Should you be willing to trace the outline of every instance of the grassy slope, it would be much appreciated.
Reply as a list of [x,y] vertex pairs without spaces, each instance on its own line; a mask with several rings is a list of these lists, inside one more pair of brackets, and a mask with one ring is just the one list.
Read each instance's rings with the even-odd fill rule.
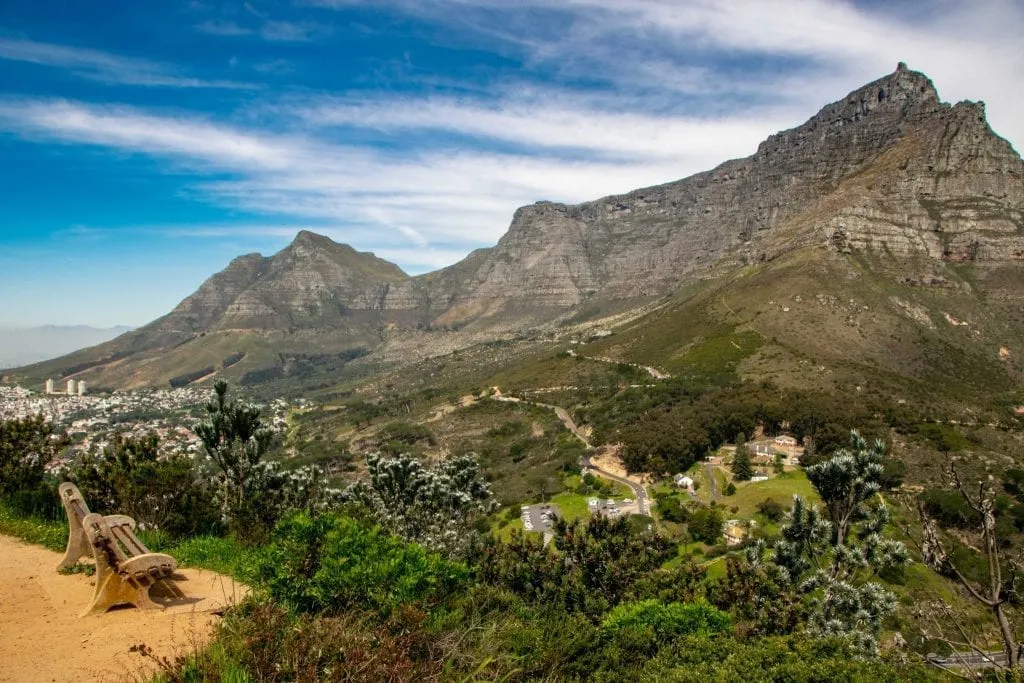
[[[879,255],[848,256],[809,248],[685,289],[659,309],[617,330],[614,336],[584,346],[581,352],[655,365],[676,374],[717,381],[737,376],[773,380],[782,385],[828,389],[874,391],[894,400],[926,402],[959,409],[966,405],[991,407],[1008,403],[1022,390],[1020,358],[1024,352],[1024,323],[1019,312],[1004,315],[1019,301],[1013,289],[1020,284],[1015,272],[938,264],[945,286],[921,286],[902,282],[898,273],[917,272],[935,264],[898,263]],[[1000,360],[999,347],[1010,348],[1010,360]],[[952,325],[946,314],[969,325]]]

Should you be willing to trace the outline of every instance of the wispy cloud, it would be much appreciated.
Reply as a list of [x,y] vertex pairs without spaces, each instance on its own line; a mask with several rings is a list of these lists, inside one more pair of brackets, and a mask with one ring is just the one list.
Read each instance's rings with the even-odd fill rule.
[[25,40],[0,38],[0,59],[30,63],[45,66],[67,69],[79,76],[104,83],[112,84],[159,87],[245,89],[253,88],[253,85],[229,80],[206,80],[185,75],[172,66],[144,59],[116,55],[98,50]]
[[273,42],[305,42],[320,39],[331,35],[332,29],[329,25],[316,22],[303,21],[299,22],[266,19],[260,14],[258,25],[252,27],[244,26],[234,21],[218,19],[208,19],[196,25],[195,30],[201,33],[212,35],[233,37],[248,36],[258,36],[265,40]]

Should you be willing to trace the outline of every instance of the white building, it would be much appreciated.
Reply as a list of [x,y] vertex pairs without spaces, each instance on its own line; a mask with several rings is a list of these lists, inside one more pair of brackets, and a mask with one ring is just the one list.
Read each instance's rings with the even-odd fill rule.
[[53,395],[55,390],[54,387],[54,381],[51,379],[47,379],[45,383],[45,393],[49,395]]
[[692,491],[693,489],[694,481],[691,477],[682,474],[678,474],[674,479],[675,485],[680,488],[683,488],[687,490]]
[[66,394],[69,396],[74,396],[77,390],[76,387],[76,382],[72,379],[68,379],[66,385]]
[[77,386],[77,393],[79,397],[84,396],[86,392],[86,383],[83,381],[78,381]]

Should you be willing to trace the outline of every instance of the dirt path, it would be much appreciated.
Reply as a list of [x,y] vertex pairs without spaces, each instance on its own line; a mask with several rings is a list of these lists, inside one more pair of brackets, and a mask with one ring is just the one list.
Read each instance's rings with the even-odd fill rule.
[[193,651],[206,642],[218,617],[212,612],[220,612],[228,604],[241,599],[247,589],[216,573],[189,569],[181,570],[182,579],[178,584],[189,598],[175,601],[162,611],[143,611],[133,608],[118,608],[105,614],[80,618],[79,614],[90,602],[94,588],[92,578],[82,574],[60,575],[54,569],[62,555],[0,535],[0,681],[108,681],[143,680],[154,671],[154,663],[129,649],[144,642],[157,656],[172,657]]
[[711,501],[717,501],[719,498],[719,494],[716,477],[715,466],[709,463],[705,463],[705,472],[708,480],[709,492]]

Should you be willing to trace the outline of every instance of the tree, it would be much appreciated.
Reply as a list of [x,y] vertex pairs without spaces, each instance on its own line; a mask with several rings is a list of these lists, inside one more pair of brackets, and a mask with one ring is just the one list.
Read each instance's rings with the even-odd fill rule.
[[[1003,557],[996,517],[996,493],[992,479],[978,482],[976,494],[971,492],[954,466],[950,463],[947,470],[953,489],[974,514],[974,530],[981,540],[981,551],[987,570],[987,580],[975,580],[953,560],[944,543],[928,505],[922,498],[918,498],[918,509],[923,529],[923,536],[919,547],[926,564],[945,575],[954,577],[966,590],[969,596],[990,611],[998,629],[1003,643],[1005,663],[989,660],[998,668],[1019,674],[1022,667],[1022,649],[1006,611],[1006,605],[1011,598],[1019,594],[1021,577],[1024,572],[1024,564],[1019,556],[1008,562]],[[985,651],[970,635],[970,628],[964,628],[958,616],[946,605],[939,607],[943,614],[953,620],[963,640],[954,640],[946,637],[941,632],[928,634],[939,638],[954,646],[965,646],[984,656]]]
[[[883,532],[891,518],[878,493],[885,447],[880,441],[870,447],[856,431],[851,431],[851,449],[842,449],[829,458],[808,469],[807,473],[826,506],[827,518],[797,495],[770,560],[783,570],[782,576],[800,593],[806,596],[810,630],[814,635],[846,637],[866,652],[875,652],[882,620],[895,609],[895,596],[872,579],[878,574],[904,566],[910,559],[903,543],[883,537]],[[766,547],[761,544],[754,549],[752,561],[763,561]]]
[[17,508],[19,512],[51,514],[59,510],[59,502],[51,486],[46,486],[46,468],[56,460],[69,443],[67,436],[57,430],[41,416],[37,415],[16,420],[0,421],[0,495]]
[[691,513],[688,524],[688,528],[694,539],[712,545],[721,540],[724,521],[721,511],[717,506],[703,507]]
[[201,440],[208,456],[217,468],[217,493],[223,517],[233,534],[244,540],[255,542],[262,541],[287,509],[321,509],[336,503],[339,493],[326,485],[325,475],[319,468],[309,467],[285,473],[278,464],[264,461],[274,433],[264,424],[258,407],[227,400],[227,383],[219,380],[214,384],[214,398],[207,406],[208,419],[193,428]]
[[379,523],[391,532],[407,540],[418,542],[430,549],[454,556],[462,554],[467,548],[474,522],[492,510],[494,505],[489,485],[484,479],[475,456],[466,455],[449,458],[432,469],[406,453],[393,457],[371,454],[366,457],[369,479],[353,484],[346,492],[344,497],[367,507]]
[[736,487],[733,482],[729,482],[725,488],[723,492],[725,496],[732,496],[736,494]]
[[781,453],[776,453],[773,464],[773,469],[776,474],[782,474],[784,471],[784,461],[783,457]]
[[745,435],[741,433],[736,437],[736,447],[731,469],[733,476],[736,481],[748,481],[752,478],[753,472],[750,455],[746,443]]
[[100,453],[86,453],[74,463],[68,474],[97,511],[123,513],[132,517],[144,527],[162,530],[174,538],[216,532],[220,521],[212,490],[196,470],[191,459],[180,455],[161,456],[158,436],[128,437],[120,434]]

